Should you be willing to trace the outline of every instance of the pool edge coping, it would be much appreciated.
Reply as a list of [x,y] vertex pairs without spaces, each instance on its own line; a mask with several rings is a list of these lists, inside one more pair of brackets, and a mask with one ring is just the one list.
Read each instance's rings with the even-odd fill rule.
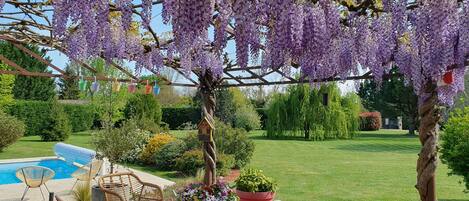
[[0,164],[14,163],[27,162],[33,162],[42,160],[53,159],[60,159],[56,156],[49,156],[45,157],[36,157],[26,158],[8,159],[2,159],[0,160]]
[[[167,179],[147,172],[138,170],[128,167],[123,166],[119,164],[118,164],[116,168],[119,169],[123,170],[127,170],[141,176],[158,178],[160,180],[167,184],[162,184],[163,189],[164,188],[175,185],[177,183],[175,182]],[[0,165],[3,164],[15,163],[26,162],[33,162],[43,160],[63,160],[59,157],[55,156],[49,156],[45,157],[32,157],[28,158],[8,159],[0,159]],[[83,166],[83,165],[75,163],[73,164],[76,166]],[[11,184],[0,184],[0,186],[5,185],[13,185]],[[61,178],[64,179],[72,179],[70,178]],[[103,168],[107,168],[104,165]],[[19,183],[14,183],[17,184]]]

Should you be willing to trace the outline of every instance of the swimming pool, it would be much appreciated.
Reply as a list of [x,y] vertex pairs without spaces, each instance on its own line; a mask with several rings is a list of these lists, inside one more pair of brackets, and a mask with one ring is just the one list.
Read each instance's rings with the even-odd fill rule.
[[44,160],[27,162],[7,163],[0,163],[0,185],[5,184],[21,183],[21,181],[16,178],[15,174],[17,169],[22,167],[31,166],[42,166],[47,167],[51,169],[56,173],[53,179],[58,179],[71,178],[71,174],[79,167],[71,164],[67,164],[65,161],[58,159],[46,159]]

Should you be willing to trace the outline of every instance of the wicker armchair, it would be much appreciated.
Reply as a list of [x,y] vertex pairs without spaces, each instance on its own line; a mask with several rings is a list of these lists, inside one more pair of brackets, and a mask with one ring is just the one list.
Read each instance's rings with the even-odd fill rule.
[[108,201],[163,201],[163,192],[161,187],[157,185],[144,182],[142,182],[135,174],[128,172],[124,173],[119,173],[102,176],[99,180],[99,184],[100,188],[105,194],[105,200]]

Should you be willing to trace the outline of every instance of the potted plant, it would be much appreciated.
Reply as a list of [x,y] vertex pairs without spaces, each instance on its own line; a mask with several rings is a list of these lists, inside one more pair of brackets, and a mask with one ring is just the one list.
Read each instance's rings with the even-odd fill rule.
[[252,169],[245,169],[241,174],[235,182],[236,184],[236,193],[240,199],[240,201],[273,201],[277,187],[276,183],[272,179],[268,177],[263,174],[262,170]]

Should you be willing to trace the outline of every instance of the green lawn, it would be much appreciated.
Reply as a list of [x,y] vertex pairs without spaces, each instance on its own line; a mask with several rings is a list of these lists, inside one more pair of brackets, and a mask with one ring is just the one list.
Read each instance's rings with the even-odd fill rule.
[[[24,137],[14,144],[5,149],[3,152],[0,152],[0,159],[28,158],[31,157],[54,156],[53,145],[58,142],[42,142],[39,136],[27,136],[29,137]],[[74,133],[65,143],[67,143],[83,147],[90,148],[92,147],[90,140],[91,136],[89,132],[82,132],[78,133]]]
[[[416,178],[415,165],[420,146],[417,138],[402,135],[406,132],[385,130],[377,132],[364,132],[358,137],[352,140],[340,140],[317,142],[308,142],[300,140],[269,140],[262,137],[262,131],[251,132],[256,144],[256,150],[250,166],[263,169],[265,173],[278,181],[280,187],[277,198],[283,201],[335,200],[394,201],[400,200],[405,201],[418,200],[418,194],[414,187]],[[33,157],[53,155],[52,147],[54,143],[48,143],[40,142],[38,137],[25,137],[0,154],[0,159]],[[439,165],[437,178],[438,196],[440,200],[455,201],[469,200],[469,194],[463,193],[464,187],[459,182],[461,178],[453,176],[447,176],[448,171],[445,165]],[[89,133],[79,133],[71,136],[67,143],[85,147],[91,147],[89,141],[90,137]],[[149,167],[131,166],[138,169],[150,172],[156,175],[176,181],[182,181],[184,178],[177,178],[174,172],[157,171]],[[174,131],[175,136],[184,136],[185,131]]]
[[[338,200],[395,201],[400,200],[404,201],[419,200],[417,191],[414,187],[416,179],[416,173],[415,169],[417,156],[420,148],[418,138],[404,136],[402,131],[365,132],[353,140],[342,140],[315,142],[309,142],[297,140],[267,140],[259,137],[262,133],[259,131],[254,133],[256,141],[256,151],[251,166],[262,169],[278,181],[280,188],[277,199],[292,201],[317,200]],[[439,165],[437,180],[438,196],[440,200],[456,201],[469,200],[469,194],[463,194],[463,185],[458,182],[460,178],[453,176],[447,177],[448,170],[445,165]]]

